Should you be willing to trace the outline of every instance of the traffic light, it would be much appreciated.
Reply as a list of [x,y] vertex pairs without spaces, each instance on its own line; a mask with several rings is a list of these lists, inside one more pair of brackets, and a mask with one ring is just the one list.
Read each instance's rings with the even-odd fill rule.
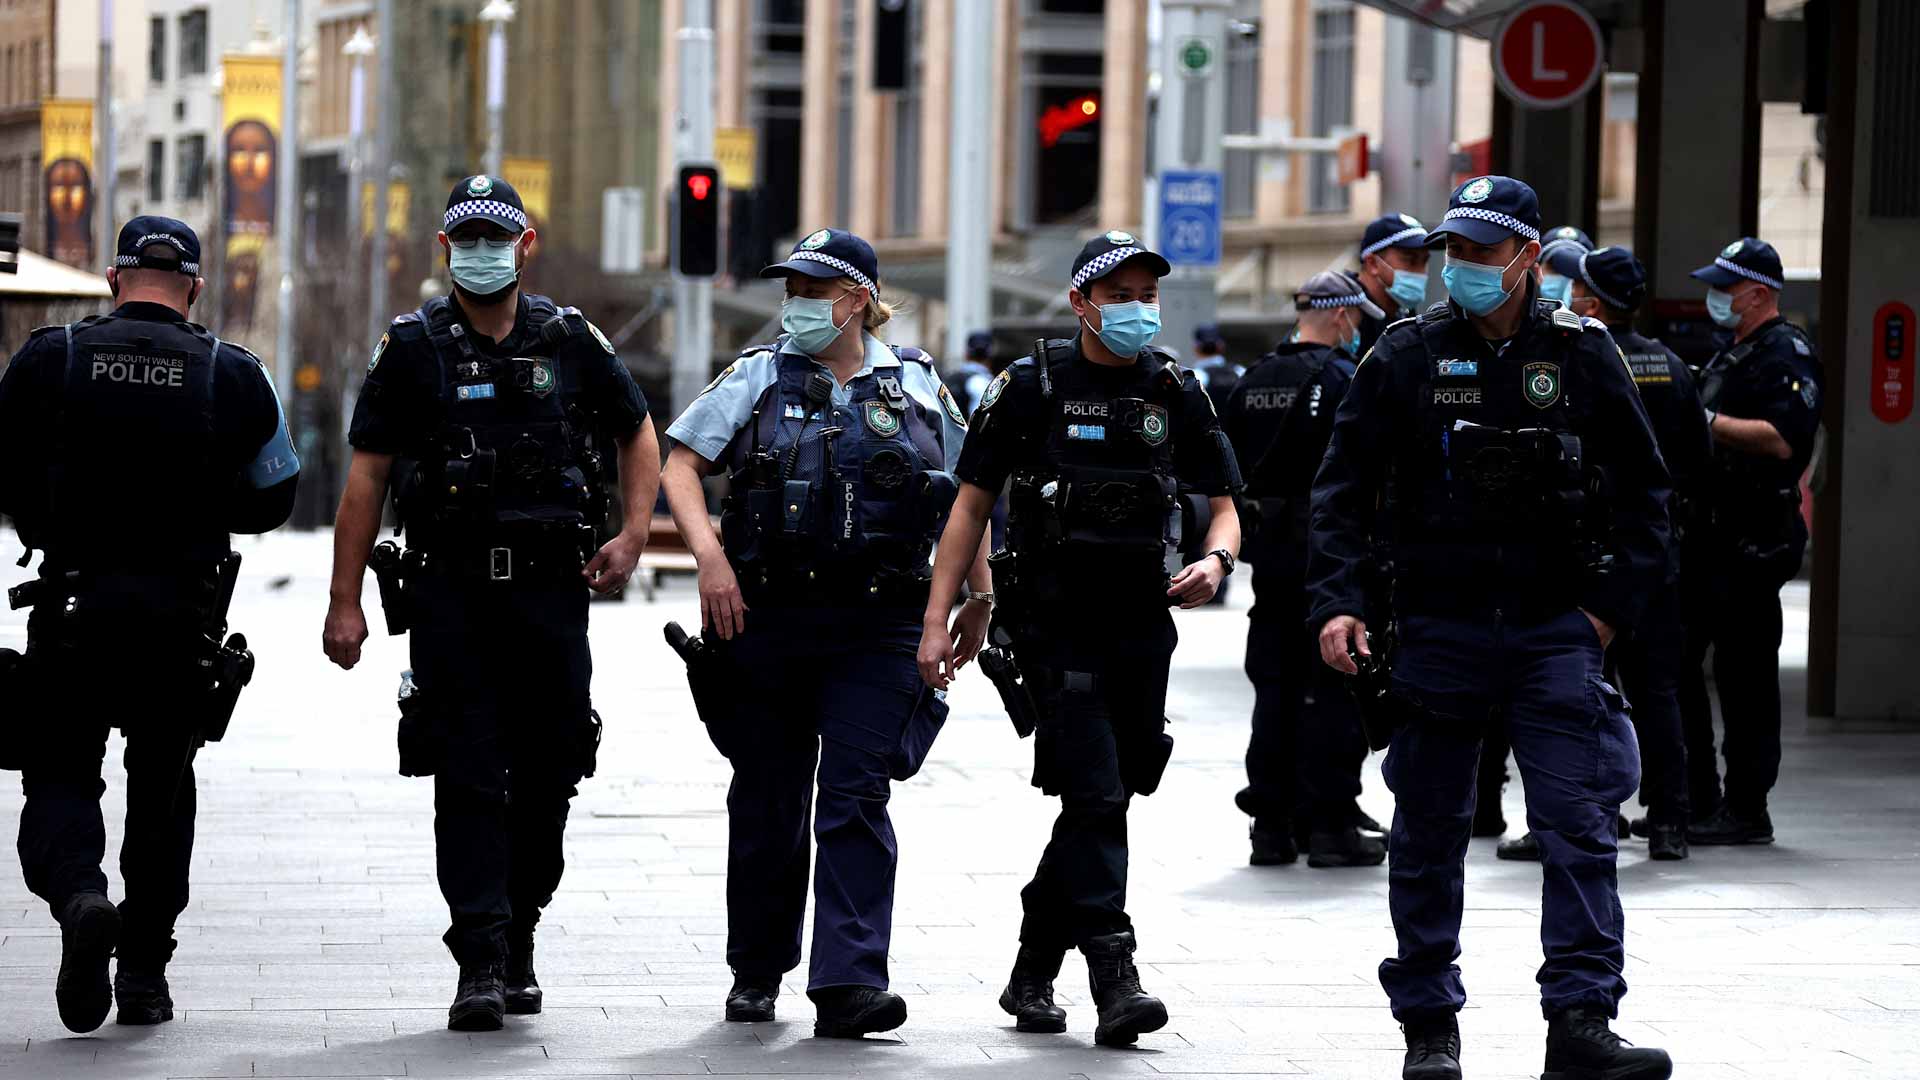
[[718,272],[720,260],[720,210],[721,188],[718,168],[712,165],[684,165],[679,170],[675,204],[674,267],[679,274],[695,277],[712,277]]
[[0,273],[15,274],[18,269],[18,255],[20,248],[21,215],[12,213],[0,214]]

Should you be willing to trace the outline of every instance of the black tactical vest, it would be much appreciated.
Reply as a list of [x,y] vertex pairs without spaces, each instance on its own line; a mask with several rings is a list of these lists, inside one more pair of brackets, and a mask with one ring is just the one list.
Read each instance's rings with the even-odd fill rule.
[[[186,321],[155,322],[105,315],[82,320],[65,328],[66,348],[61,392],[55,408],[55,440],[44,545],[49,569],[101,573],[209,575],[229,549],[222,513],[236,475],[216,462],[214,375],[221,342],[202,327]],[[129,523],[152,524],[132,546],[125,539]]]
[[447,297],[434,298],[403,320],[422,321],[438,368],[440,384],[438,431],[424,445],[400,491],[400,510],[415,545],[429,551],[476,550],[497,542],[577,544],[583,531],[603,524],[607,509],[602,457],[593,443],[593,416],[584,401],[584,374],[566,358],[563,347],[571,336],[589,332],[576,308],[559,309],[546,297],[528,295],[524,320],[528,333],[512,358],[489,357],[478,350]]
[[1119,559],[1164,573],[1168,556],[1180,552],[1183,514],[1172,456],[1173,426],[1182,395],[1180,367],[1164,354],[1148,349],[1138,362],[1149,370],[1144,397],[1119,397],[1094,382],[1084,360],[1076,362],[1072,340],[1038,342],[1030,362],[1036,366],[1047,426],[1032,455],[1033,464],[1014,473],[1009,493],[1009,547],[1023,558],[1076,561],[1082,558]]
[[[845,408],[832,404],[833,376],[810,357],[781,351],[774,343],[778,377],[755,402],[751,419],[725,451],[734,488],[723,504],[722,535],[730,560],[757,585],[786,585],[808,572],[833,584],[925,582],[930,576],[929,556],[957,493],[957,482],[945,468],[939,415],[904,390],[901,367],[879,367],[856,376]],[[905,347],[893,349],[904,363],[927,363],[924,352]]]

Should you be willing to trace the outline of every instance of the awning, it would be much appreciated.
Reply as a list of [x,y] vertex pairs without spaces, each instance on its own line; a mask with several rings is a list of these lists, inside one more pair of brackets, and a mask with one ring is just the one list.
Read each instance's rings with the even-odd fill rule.
[[55,261],[22,248],[18,255],[18,272],[14,274],[0,274],[0,298],[81,299],[106,299],[112,295],[105,278]]

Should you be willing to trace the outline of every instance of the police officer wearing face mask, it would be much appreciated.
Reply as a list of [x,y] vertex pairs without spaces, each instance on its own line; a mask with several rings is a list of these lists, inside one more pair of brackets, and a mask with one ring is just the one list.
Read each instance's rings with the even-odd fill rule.
[[[1159,328],[1158,282],[1170,265],[1125,231],[1111,231],[1088,241],[1073,263],[1068,297],[1081,329],[1074,339],[1045,341],[997,377],[974,420],[957,472],[963,484],[938,552],[919,656],[922,673],[934,686],[946,686],[955,665],[945,599],[961,584],[1001,487],[1011,484],[1008,546],[994,557],[994,583],[1002,604],[994,619],[995,655],[1009,654],[1018,671],[994,678],[1020,729],[1023,714],[1037,727],[1034,783],[1063,804],[1035,876],[1021,893],[1025,916],[1011,979],[999,1001],[1023,1032],[1064,1032],[1066,1013],[1053,1002],[1053,984],[1067,950],[1078,947],[1086,957],[1098,1020],[1094,1039],[1104,1045],[1126,1045],[1167,1023],[1165,1006],[1144,993],[1134,961],[1136,940],[1125,906],[1128,861],[1127,812],[1132,796],[1156,790],[1172,749],[1163,712],[1175,632],[1167,607],[1205,605],[1234,567],[1240,532],[1231,494],[1239,487],[1238,467],[1203,389],[1151,343]],[[1196,534],[1207,554],[1182,567],[1179,554]]]
[[1375,866],[1386,858],[1378,825],[1356,805],[1367,748],[1354,702],[1336,673],[1318,662],[1318,645],[1305,629],[1308,499],[1314,474],[1323,456],[1336,409],[1355,372],[1360,320],[1383,314],[1348,275],[1329,271],[1314,275],[1294,294],[1299,329],[1254,365],[1229,399],[1221,420],[1246,474],[1244,558],[1257,566],[1244,667],[1257,692],[1246,759],[1248,785],[1235,796],[1238,807],[1251,818],[1251,865],[1291,865],[1304,845],[1311,867]]
[[[1708,284],[1707,311],[1717,326],[1732,332],[1733,343],[1713,358],[1700,372],[1701,393],[1713,442],[1711,459],[1692,508],[1687,537],[1688,656],[1680,697],[1686,725],[1695,824],[1688,831],[1693,844],[1770,844],[1774,836],[1766,802],[1779,772],[1781,711],[1777,657],[1783,629],[1779,589],[1798,572],[1808,536],[1800,511],[1799,484],[1812,456],[1822,402],[1823,370],[1808,336],[1781,316],[1777,300],[1784,283],[1780,259],[1771,245],[1752,237],[1733,241],[1692,276]],[[1711,645],[1724,733],[1726,784],[1723,800],[1714,755],[1712,714],[1702,666]]]
[[[1678,694],[1686,647],[1680,614],[1681,543],[1670,543],[1666,576],[1652,595],[1632,637],[1619,645],[1618,660],[1644,765],[1640,799],[1648,814],[1632,823],[1632,834],[1648,838],[1651,859],[1678,860],[1688,857],[1687,829],[1689,817],[1686,750]],[[1625,248],[1607,247],[1582,255],[1575,265],[1568,306],[1581,316],[1602,321],[1623,352],[1672,478],[1671,518],[1677,540],[1687,504],[1706,465],[1709,443],[1705,418],[1692,374],[1682,360],[1662,343],[1637,333],[1631,326],[1632,314],[1646,298],[1647,278],[1641,263]],[[1529,834],[1499,847],[1502,858],[1538,860],[1538,842]]]
[[[454,290],[395,320],[374,349],[348,437],[354,450],[337,518],[331,602],[322,639],[327,657],[345,670],[356,666],[368,630],[359,598],[389,489],[408,544],[391,583],[382,569],[381,593],[390,629],[411,622],[411,683],[402,685],[401,773],[434,776],[438,877],[453,923],[443,938],[461,969],[448,1027],[466,1031],[499,1029],[505,1013],[538,1013],[543,1001],[532,962],[534,930],[562,875],[562,835],[576,784],[592,773],[602,726],[589,701],[588,592],[616,593],[631,576],[647,537],[659,470],[659,451],[644,397],[604,336],[578,311],[521,290],[521,274],[537,242],[517,192],[500,178],[479,175],[458,182],[449,197],[439,240]],[[596,550],[597,530],[609,518],[605,457],[616,453],[625,520],[619,533]]]
[[[255,356],[187,319],[202,289],[199,239],[185,223],[142,215],[123,226],[107,278],[118,305],[111,313],[34,331],[0,379],[0,510],[13,520],[28,548],[44,552],[38,579],[15,590],[15,606],[32,603],[26,656],[0,649],[0,679],[9,719],[0,764],[21,769],[24,794],[18,848],[26,884],[49,908],[61,927],[62,956],[55,996],[62,1021],[77,1033],[98,1028],[117,997],[120,1024],[156,1024],[173,1018],[166,968],[175,949],[174,922],[186,905],[196,810],[194,759],[203,742],[220,738],[234,702],[217,694],[204,672],[221,667],[220,640],[238,557],[230,554],[229,532],[265,533],[284,523],[292,510],[299,467],[270,379]],[[121,859],[125,897],[117,908],[105,895],[102,761],[112,726],[124,731],[127,816]],[[128,523],[163,523],[128,552]],[[109,987],[108,959],[116,954],[119,967]]]
[[[884,345],[873,333],[890,319],[872,247],[850,232],[823,228],[803,238],[788,258],[761,273],[785,281],[781,339],[740,355],[668,429],[673,443],[663,481],[674,516],[699,565],[699,589],[709,646],[724,650],[743,690],[727,716],[704,716],[730,760],[727,959],[736,979],[724,1006],[728,1021],[771,1021],[783,976],[798,964],[808,887],[809,817],[818,854],[808,995],[816,1005],[816,1036],[852,1038],[897,1028],[907,1019],[906,1001],[887,987],[897,847],[887,808],[891,783],[917,771],[946,713],[944,695],[925,685],[914,660],[924,608],[953,609],[961,582],[929,599],[930,552],[956,491],[952,472],[965,434],[964,417],[924,351]],[[969,551],[968,590],[955,623],[955,664],[969,662],[984,642],[993,596],[978,536]],[[715,534],[700,483],[718,464],[726,468],[732,485]]]
[[1544,236],[1539,264],[1540,274],[1539,291],[1542,298],[1553,300],[1564,306],[1570,301],[1572,284],[1578,279],[1580,257],[1594,250],[1594,244],[1585,232],[1571,225],[1564,225],[1547,232]]
[[1424,304],[1428,285],[1429,252],[1426,247],[1427,232],[1421,222],[1408,214],[1394,213],[1375,219],[1364,230],[1359,250],[1360,268],[1355,277],[1371,302],[1383,314],[1365,316],[1360,325],[1360,346],[1355,355],[1362,356],[1370,349],[1390,322],[1410,315]]
[[1638,783],[1639,762],[1623,699],[1602,675],[1604,649],[1632,625],[1666,568],[1668,478],[1621,353],[1604,328],[1538,296],[1531,268],[1539,252],[1539,210],[1534,190],[1515,179],[1489,175],[1461,184],[1431,242],[1448,247],[1443,275],[1452,299],[1390,329],[1360,365],[1339,410],[1312,497],[1309,585],[1323,661],[1349,673],[1385,639],[1367,640],[1368,570],[1383,517],[1394,570],[1391,586],[1398,638],[1391,681],[1406,720],[1394,734],[1382,771],[1398,802],[1389,840],[1389,902],[1400,949],[1380,966],[1381,981],[1406,1036],[1405,1078],[1459,1078],[1458,1011],[1467,1000],[1458,967],[1464,862],[1474,810],[1476,769],[1484,727],[1496,709],[1508,725],[1543,861],[1541,1002],[1548,1021],[1546,1076],[1665,1080],[1672,1068],[1664,1052],[1626,1047],[1608,1028],[1623,993],[1624,929],[1615,873],[1617,808]]

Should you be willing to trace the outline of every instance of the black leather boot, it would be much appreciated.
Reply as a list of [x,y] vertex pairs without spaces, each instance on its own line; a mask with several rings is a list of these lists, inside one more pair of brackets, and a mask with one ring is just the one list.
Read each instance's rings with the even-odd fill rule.
[[543,992],[537,981],[533,960],[534,946],[533,935],[530,931],[522,935],[514,935],[509,941],[509,950],[504,972],[504,997],[505,1011],[509,1014],[518,1015],[539,1014],[543,1009]]
[[1407,1048],[1403,1065],[1402,1080],[1461,1080],[1463,1074],[1460,1063],[1461,1042],[1457,1017],[1450,1015],[1442,1019],[1402,1025]]
[[1064,958],[1064,950],[1042,949],[1023,944],[1019,948],[1009,982],[999,999],[1000,1008],[1016,1018],[1016,1031],[1030,1033],[1063,1033],[1066,1029],[1066,1012],[1054,1003],[1054,983]]
[[732,1022],[748,1023],[757,1022],[770,1022],[775,1019],[776,1003],[781,987],[781,978],[777,976],[759,976],[736,973],[734,983],[725,1001],[725,1020]]
[[1095,1040],[1098,1045],[1117,1046],[1133,1045],[1140,1034],[1158,1030],[1169,1022],[1165,1004],[1143,992],[1134,959],[1136,943],[1133,932],[1124,931],[1092,938],[1081,947],[1088,965],[1091,992],[1098,1011]]
[[1248,863],[1253,866],[1269,866],[1290,865],[1298,861],[1299,847],[1295,839],[1293,823],[1284,819],[1276,820],[1256,818],[1250,830],[1251,855]]
[[1654,860],[1667,861],[1686,860],[1690,855],[1686,826],[1674,824],[1651,824],[1648,828],[1649,857]]
[[123,959],[114,977],[113,993],[118,1005],[116,1023],[120,1025],[139,1026],[155,1025],[175,1019],[169,985],[163,970],[146,970],[129,966]]
[[496,962],[491,964],[465,965],[461,967],[455,998],[450,1008],[448,1026],[451,1031],[494,1031],[502,1029],[505,1010],[503,964]]
[[1514,839],[1501,842],[1496,848],[1496,857],[1502,860],[1539,862],[1542,858],[1538,842],[1530,831]]
[[62,957],[56,984],[56,1001],[63,1024],[76,1033],[92,1032],[102,1025],[113,1002],[108,966],[119,940],[121,921],[118,909],[100,892],[84,892],[74,895],[65,906],[59,919],[62,933]]
[[1604,1013],[1587,1010],[1571,1010],[1549,1021],[1543,1080],[1667,1080],[1672,1074],[1672,1060],[1664,1050],[1633,1047],[1610,1030],[1608,1018]]
[[857,1039],[867,1034],[889,1031],[900,1027],[907,1019],[907,1006],[903,998],[886,990],[863,986],[843,986],[808,992],[816,1004],[817,1014],[814,1033],[816,1037]]
[[1346,825],[1338,828],[1324,831],[1317,829],[1312,833],[1308,853],[1308,866],[1315,868],[1370,867],[1380,865],[1386,859],[1386,846],[1382,840],[1364,833],[1355,825]]

